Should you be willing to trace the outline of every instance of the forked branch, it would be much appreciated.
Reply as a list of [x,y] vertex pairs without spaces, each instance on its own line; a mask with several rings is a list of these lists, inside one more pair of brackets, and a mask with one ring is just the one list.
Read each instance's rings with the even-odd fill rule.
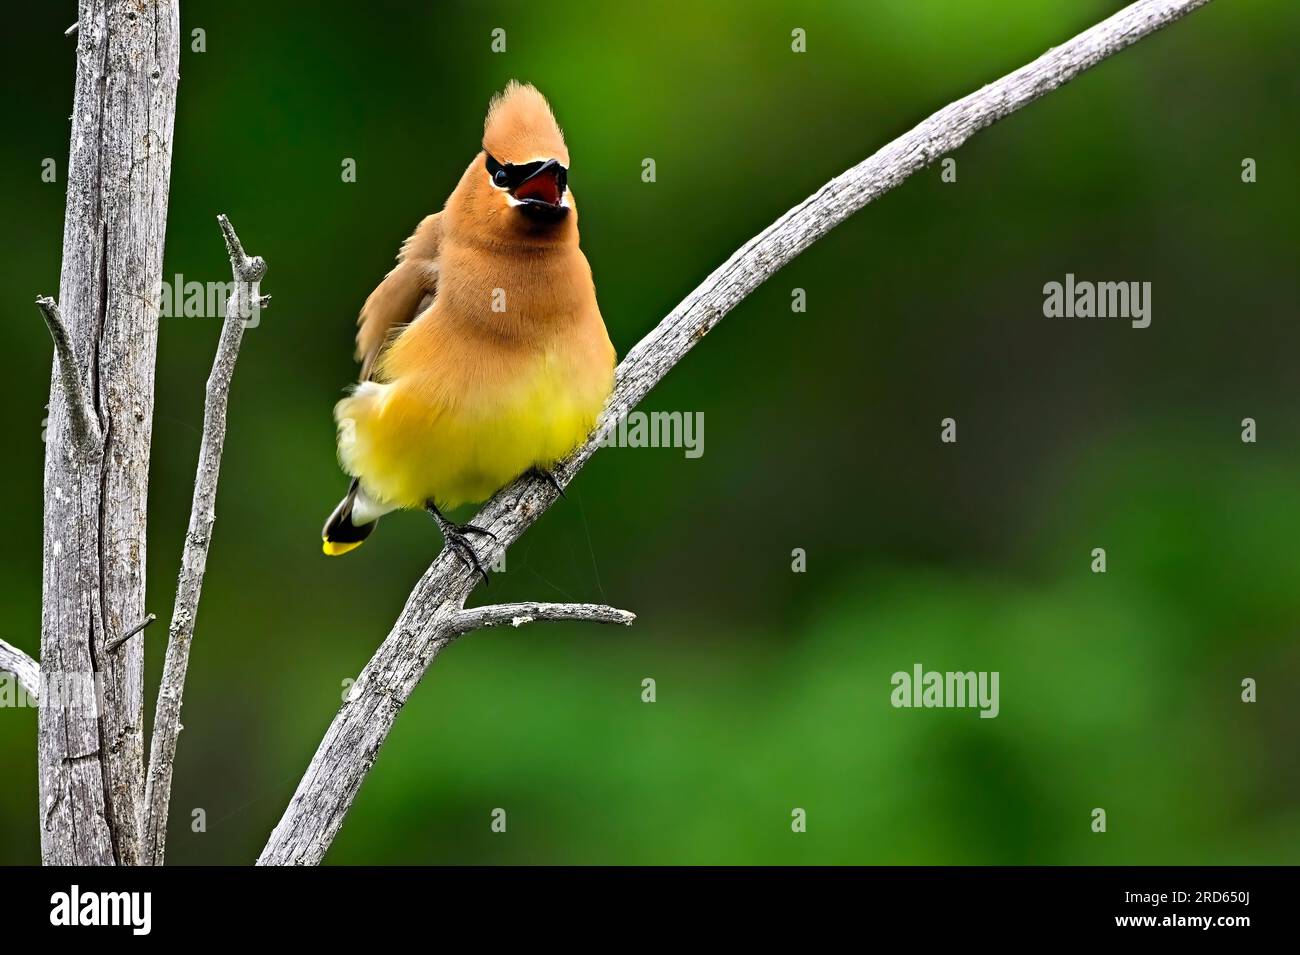
[[144,863],[158,865],[163,863],[169,803],[184,687],[207,558],[215,519],[215,503],[225,433],[229,390],[245,327],[270,298],[260,294],[260,282],[267,268],[262,258],[248,256],[225,214],[217,217],[225,241],[234,279],[234,291],[229,299],[213,366],[207,383],[201,444],[192,504],[156,710],[146,783]]
[[[617,369],[616,386],[595,433],[558,471],[559,486],[565,486],[599,447],[601,435],[644,396],[724,316],[769,277],[845,219],[936,160],[960,147],[975,133],[1075,78],[1086,70],[1210,0],[1139,0],[1032,62],[939,111],[856,166],[832,180],[740,248],[632,349]],[[468,612],[460,608],[478,580],[445,548],[415,587],[391,631],[365,667],[322,740],[289,805],[258,860],[260,864],[316,864],[322,861],[397,715],[435,656],[454,639]],[[498,493],[472,521],[495,534],[497,548],[509,547],[557,499],[559,490],[538,477],[524,477]],[[499,618],[499,610],[479,610],[486,617]]]

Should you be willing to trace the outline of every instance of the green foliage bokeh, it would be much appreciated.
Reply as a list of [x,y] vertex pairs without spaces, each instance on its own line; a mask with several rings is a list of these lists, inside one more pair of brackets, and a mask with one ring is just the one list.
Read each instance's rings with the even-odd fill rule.
[[[1297,678],[1300,674],[1300,436],[1297,432],[1295,4],[1244,0],[1212,4],[977,137],[957,154],[956,184],[928,169],[842,226],[745,301],[651,394],[647,408],[704,412],[706,451],[602,450],[477,599],[604,600],[639,612],[632,630],[553,624],[473,635],[443,653],[403,712],[330,856],[331,863],[1296,863],[1300,841]],[[476,149],[487,98],[510,78],[533,81],[551,98],[569,141],[583,237],[610,333],[621,355],[736,247],[810,192],[944,104],[1024,63],[1121,6],[1080,0],[839,0],[809,7],[772,2],[283,4],[181,0],[184,36],[165,275],[225,282],[229,273],[214,215],[228,212],[249,250],[266,258],[273,305],[246,337],[234,384],[216,528],[186,694],[168,850],[172,863],[250,863],[283,809],[344,691],[384,634],[440,540],[421,514],[387,517],[370,544],[342,560],[321,557],[317,528],[346,485],[334,460],[331,406],[355,374],[350,345],[356,311],[420,216],[439,207]],[[0,636],[34,653],[39,640],[42,415],[51,350],[32,298],[57,289],[73,67],[70,3],[16,10],[3,44],[11,89],[0,156],[6,436]],[[203,387],[219,328],[212,319],[162,319],[150,506],[149,607],[167,620],[192,487]],[[38,860],[34,710],[0,710],[0,863]],[[890,674],[919,662],[931,669],[1000,671],[1001,715],[890,707]],[[1153,283],[1153,325],[1043,318],[1042,285],[1065,276]],[[166,625],[148,631],[150,695],[158,676]],[[940,445],[939,420],[958,419],[959,443]],[[1242,678],[1258,680],[1259,703],[1239,702]],[[1108,573],[1089,572],[1092,548],[1107,548]],[[1244,416],[1259,421],[1259,443],[1240,442]],[[1089,831],[1092,808],[1107,809],[1108,833]],[[791,808],[807,809],[808,832],[790,832]],[[508,810],[508,833],[489,831],[493,808]],[[507,53],[490,53],[492,28],[507,29]],[[56,158],[58,183],[40,182],[42,158]],[[1242,158],[1258,161],[1259,182],[1241,183]],[[790,312],[792,288],[807,289],[808,312]],[[807,573],[790,572],[792,548],[808,551]],[[808,53],[790,52],[792,28],[807,31]],[[656,679],[657,703],[640,702],[643,678]],[[207,832],[190,831],[192,808],[206,810]],[[656,159],[657,182],[640,181],[643,158]],[[206,31],[206,53],[189,49],[192,29]],[[343,159],[356,159],[357,182],[341,181]]]

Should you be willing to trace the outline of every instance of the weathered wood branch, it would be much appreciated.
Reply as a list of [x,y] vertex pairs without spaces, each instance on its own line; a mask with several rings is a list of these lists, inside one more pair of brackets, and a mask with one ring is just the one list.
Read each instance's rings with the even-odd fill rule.
[[37,662],[20,649],[0,638],[0,671],[12,673],[19,685],[33,700],[37,700],[39,695],[39,666]]
[[[961,146],[975,133],[1064,84],[1091,67],[1200,6],[1209,0],[1139,0],[1027,65],[939,111],[856,166],[832,180],[740,248],[632,349],[618,368],[614,392],[595,433],[560,469],[557,477],[564,486],[600,446],[600,436],[643,397],[724,316],[771,275],[845,219],[937,159]],[[463,602],[478,580],[445,548],[419,581],[393,627],[362,672],[322,740],[289,805],[258,860],[259,864],[317,864],[325,856],[399,711],[434,658],[453,638]],[[541,478],[525,477],[498,493],[472,521],[495,534],[497,548],[509,547],[557,499],[558,491]]]
[[150,612],[144,620],[128,631],[118,636],[106,641],[105,648],[107,652],[113,652],[124,643],[136,635],[140,633],[156,620],[156,615]]
[[519,602],[464,609],[455,614],[448,624],[449,633],[458,635],[481,629],[503,626],[519,627],[539,620],[589,622],[630,626],[637,617],[631,612],[604,605],[588,604],[569,604],[534,602]]
[[248,256],[226,215],[219,215],[218,220],[228,252],[234,283],[206,390],[202,435],[190,519],[187,531],[151,739],[145,806],[144,864],[162,865],[164,859],[167,821],[184,686],[215,517],[215,505],[225,433],[229,391],[245,327],[269,299],[260,294],[260,283],[267,269],[263,258]]
[[73,349],[69,335],[56,302],[50,296],[41,296],[35,301],[45,320],[54,344],[57,373],[68,411],[74,444],[81,453],[89,452],[99,445],[103,438],[97,412],[90,397],[87,375],[81,366]]
[[[58,311],[68,339],[64,350],[55,325],[56,348],[80,374],[52,372],[44,480],[44,531],[41,660],[42,688],[94,685],[99,693],[75,692],[42,702],[38,716],[38,762],[42,859],[49,864],[133,864],[139,861],[143,793],[143,647],[137,636],[110,654],[104,644],[144,618],[146,515],[160,288],[179,59],[178,0],[80,0]],[[103,440],[87,444],[78,435],[81,421],[91,418],[82,401],[68,399],[70,381],[81,381],[98,416]]]

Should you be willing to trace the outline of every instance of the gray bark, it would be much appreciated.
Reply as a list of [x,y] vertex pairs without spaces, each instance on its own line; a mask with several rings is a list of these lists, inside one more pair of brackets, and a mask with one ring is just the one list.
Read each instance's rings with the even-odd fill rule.
[[37,298],[36,303],[46,321],[55,349],[55,362],[60,387],[67,407],[70,439],[76,448],[87,450],[99,446],[103,440],[97,410],[91,398],[65,323],[57,303],[47,295]]
[[158,314],[155,305],[160,285],[178,71],[179,31],[177,0],[81,0],[59,303],[75,365],[76,384],[88,394],[95,428],[83,434],[57,359],[52,376],[44,485],[44,542],[41,653],[43,677],[71,690],[77,681],[97,681],[102,700],[79,694],[44,700],[39,715],[39,778],[42,858],[52,864],[133,864],[139,861],[143,789],[143,649],[137,636],[110,655],[105,644],[144,620],[145,523]]
[[454,616],[447,626],[452,634],[463,634],[474,630],[505,626],[517,628],[539,620],[591,622],[629,626],[635,621],[635,613],[603,605],[587,604],[569,604],[534,602],[520,602],[465,609]]
[[[849,216],[940,157],[955,150],[978,131],[1057,88],[1108,57],[1202,5],[1209,0],[1140,0],[1009,75],[942,109],[853,168],[835,178],[744,245],[671,312],[619,364],[614,392],[595,434],[567,460],[556,476],[564,486],[600,446],[598,435],[639,402],[678,361],[734,307],[766,279]],[[318,864],[330,846],[397,715],[433,659],[457,636],[463,603],[479,579],[445,548],[416,585],[391,631],[369,661],[324,736],[291,801],[260,856],[258,864]],[[559,494],[543,479],[524,477],[497,494],[472,521],[497,537],[489,551],[510,546],[555,500]]]
[[225,215],[218,217],[230,259],[234,283],[214,361],[206,386],[203,429],[190,517],[183,553],[151,740],[145,808],[144,864],[161,865],[164,860],[168,811],[184,687],[209,548],[216,518],[215,506],[224,439],[229,391],[246,323],[269,299],[260,295],[260,283],[267,266],[261,258],[248,256]]
[[39,664],[23,651],[0,638],[0,672],[7,672],[13,674],[19,686],[34,700],[38,700],[39,692]]

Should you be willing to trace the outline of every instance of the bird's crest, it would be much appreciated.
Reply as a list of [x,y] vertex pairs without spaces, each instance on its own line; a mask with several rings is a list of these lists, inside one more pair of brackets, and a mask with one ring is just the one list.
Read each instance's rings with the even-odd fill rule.
[[484,149],[499,162],[520,164],[540,159],[557,159],[567,167],[569,159],[562,132],[555,119],[548,101],[534,86],[512,80],[501,93],[496,94],[491,101],[485,122],[483,144]]

